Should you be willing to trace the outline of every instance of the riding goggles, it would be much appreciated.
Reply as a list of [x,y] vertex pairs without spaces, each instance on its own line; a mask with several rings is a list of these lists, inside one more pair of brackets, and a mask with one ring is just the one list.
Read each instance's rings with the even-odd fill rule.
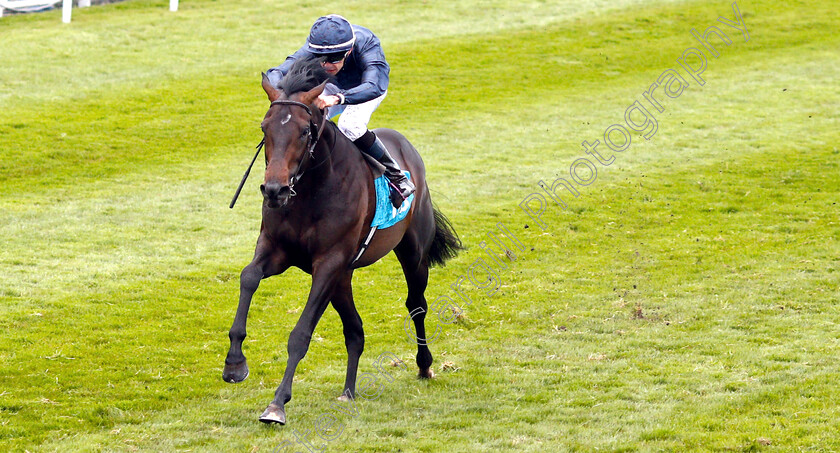
[[335,64],[345,59],[349,53],[349,51],[345,52],[341,52],[325,54],[321,55],[322,58],[324,58],[324,62],[327,63]]

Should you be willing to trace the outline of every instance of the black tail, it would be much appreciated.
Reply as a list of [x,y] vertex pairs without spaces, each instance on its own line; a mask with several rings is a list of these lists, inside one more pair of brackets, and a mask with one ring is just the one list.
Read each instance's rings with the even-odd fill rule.
[[428,254],[428,258],[430,266],[440,265],[444,266],[446,261],[456,256],[459,251],[464,249],[460,240],[450,222],[448,218],[433,206],[433,210],[435,223],[435,235]]

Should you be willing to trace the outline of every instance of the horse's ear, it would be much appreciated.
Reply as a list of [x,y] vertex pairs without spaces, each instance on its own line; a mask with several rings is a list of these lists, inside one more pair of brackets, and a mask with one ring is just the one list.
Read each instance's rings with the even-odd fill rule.
[[280,90],[273,86],[269,80],[268,76],[264,73],[262,73],[262,86],[264,90],[268,96],[269,101],[272,102],[276,100],[280,97]]
[[319,85],[311,90],[302,94],[300,98],[301,102],[305,104],[310,105],[314,102],[316,98],[321,95],[325,88],[327,81],[324,81]]

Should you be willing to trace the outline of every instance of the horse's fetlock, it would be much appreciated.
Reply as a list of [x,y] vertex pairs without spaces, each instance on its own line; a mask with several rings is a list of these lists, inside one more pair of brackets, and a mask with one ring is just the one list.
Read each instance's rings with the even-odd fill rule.
[[427,368],[431,366],[433,362],[433,357],[430,351],[426,350],[424,351],[419,351],[416,356],[416,362],[419,368],[423,369]]
[[229,332],[229,339],[232,341],[236,341],[241,342],[246,338],[247,334],[245,330],[233,329],[232,328]]
[[349,354],[354,354],[361,355],[364,351],[364,342],[358,343],[360,342],[354,342],[346,341],[345,344],[347,350]]

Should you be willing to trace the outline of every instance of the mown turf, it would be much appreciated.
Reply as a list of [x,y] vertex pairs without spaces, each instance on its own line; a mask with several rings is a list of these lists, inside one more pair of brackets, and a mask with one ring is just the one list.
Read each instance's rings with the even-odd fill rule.
[[334,442],[315,441],[329,451],[465,451],[836,450],[838,342],[838,137],[838,15],[831,3],[738,2],[751,36],[747,43],[738,34],[708,65],[704,88],[692,83],[678,99],[669,99],[650,142],[634,134],[632,144],[564,209],[552,203],[543,215],[545,231],[517,207],[524,198],[564,174],[583,151],[579,142],[600,138],[608,125],[622,121],[624,111],[688,47],[698,45],[689,32],[733,15],[727,2],[589,4],[480,2],[356,5],[190,2],[171,15],[162,2],[133,1],[79,12],[67,27],[54,14],[0,19],[0,34],[22,44],[3,52],[0,124],[1,337],[0,444],[10,451],[267,451],[314,428],[341,389],[345,354],[338,317],[328,311],[298,372],[288,427],[265,427],[255,421],[283,374],[286,337],[301,309],[309,285],[299,270],[264,282],[253,302],[245,348],[253,372],[246,382],[232,387],[219,379],[242,266],[250,260],[259,220],[258,169],[234,211],[226,205],[259,137],[258,124],[266,106],[257,75],[297,46],[314,16],[339,10],[383,35],[393,70],[391,91],[371,124],[401,129],[418,146],[426,161],[434,199],[452,220],[470,250],[431,276],[428,298],[455,294],[450,287],[482,255],[478,245],[501,221],[528,246],[496,276],[501,288],[491,297],[464,284],[472,305],[432,343],[438,380],[415,381],[412,349],[403,330],[405,288],[393,256],[356,274],[355,295],[368,335],[360,372],[375,373],[374,358],[389,351],[406,361],[409,371],[394,367],[395,382],[381,384],[378,399],[359,399],[356,417],[339,411],[344,428]]

